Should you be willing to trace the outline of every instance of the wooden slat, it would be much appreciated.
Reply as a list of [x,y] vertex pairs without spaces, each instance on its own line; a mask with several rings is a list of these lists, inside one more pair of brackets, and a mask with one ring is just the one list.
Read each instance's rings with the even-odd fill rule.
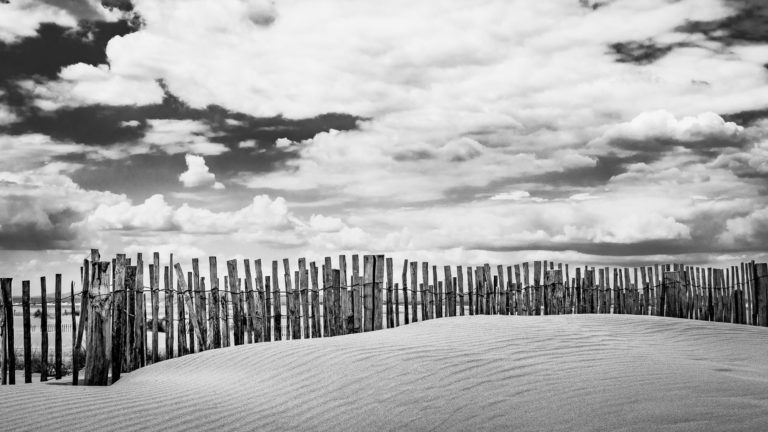
[[244,269],[244,295],[246,308],[245,313],[245,341],[243,342],[250,344],[254,342],[253,334],[254,330],[254,323],[253,319],[256,315],[256,312],[253,288],[253,279],[251,271],[250,260],[246,258],[247,259],[243,259]]
[[299,285],[301,300],[301,311],[303,334],[304,339],[310,339],[310,315],[311,315],[309,299],[309,273],[306,267],[306,263],[305,258],[299,258]]
[[272,301],[271,290],[266,287],[264,274],[261,259],[256,259],[254,262],[255,266],[256,280],[256,285],[258,293],[258,310],[262,321],[261,330],[261,336],[260,341],[266,341],[268,342],[272,340],[272,323],[271,319],[272,313],[271,305]]
[[333,286],[333,271],[331,257],[325,257],[323,268],[323,302],[325,314],[324,325],[325,329],[324,333],[324,337],[332,337],[337,335],[337,319],[336,310],[337,300],[334,298],[336,293]]
[[97,253],[92,262],[91,280],[89,291],[89,327],[87,335],[84,385],[99,385],[104,386],[108,384],[110,364],[109,360],[108,345],[110,322],[109,314],[111,302],[109,287],[110,273],[110,262],[98,260]]
[[164,308],[165,318],[165,349],[166,359],[170,359],[174,357],[173,352],[174,335],[173,328],[173,297],[171,289],[171,283],[170,276],[171,274],[169,266],[164,266],[163,272],[164,290],[164,302],[165,310]]
[[[78,385],[79,377],[79,356],[76,344],[77,325],[76,316],[74,281],[71,284],[71,295],[70,297],[71,301],[70,305],[71,311],[72,341],[72,376],[73,374],[72,382],[74,386]],[[3,384],[6,384],[5,371],[4,369],[3,374]],[[135,276],[135,266],[134,268],[134,278]],[[5,370],[5,362],[3,366]],[[4,342],[8,342],[5,339]]]
[[392,258],[386,258],[385,262],[386,264],[386,311],[386,328],[394,328],[394,314],[393,291],[393,287],[394,283],[393,278],[394,271],[393,266],[393,262]]
[[[62,315],[61,310],[62,288],[62,274],[55,274],[55,281],[54,306],[55,324],[54,361],[55,379],[60,381],[62,374]],[[0,357],[4,353],[0,348]],[[74,302],[74,296],[72,300]]]
[[227,266],[229,281],[229,290],[232,307],[233,327],[233,341],[235,346],[243,344],[242,336],[243,334],[241,327],[242,327],[242,311],[240,308],[240,289],[238,281],[238,277],[237,260],[227,260]]
[[311,311],[312,319],[312,338],[318,338],[322,336],[321,327],[320,304],[320,294],[318,282],[318,270],[315,263],[311,261],[310,266],[310,271],[312,283],[311,305],[312,313]]
[[755,325],[766,327],[768,327],[768,264],[765,263],[753,264],[754,296],[755,312],[756,318]]
[[[223,325],[221,329],[222,335],[222,347],[229,347],[231,344],[230,340],[231,328],[229,323],[230,321],[229,305],[231,302],[231,297],[229,292],[226,289],[220,292],[221,321]],[[224,286],[225,288],[229,286],[228,281],[228,277],[224,275]]]
[[[25,383],[32,383],[31,344],[30,313],[30,281],[22,281],[22,305],[23,327],[23,347],[24,351],[23,355]],[[16,373],[12,369],[11,373]],[[104,355],[104,359],[106,359],[106,355]]]
[[40,381],[43,382],[47,381],[48,375],[48,343],[47,320],[47,294],[46,279],[44,276],[40,278],[41,284],[41,314],[40,318],[41,340],[41,370]]
[[470,265],[467,269],[467,279],[468,299],[469,315],[476,315],[476,309],[475,305],[476,301],[475,296],[475,285],[473,279],[473,271]]
[[385,263],[384,255],[376,255],[375,259],[374,302],[374,330],[379,330],[383,328],[383,291],[384,285]]
[[[272,273],[271,280],[273,296],[272,295],[273,307],[273,316],[274,340],[279,341],[282,339],[282,328],[281,324],[282,320],[281,311],[282,309],[280,292],[279,288],[278,261],[272,260]],[[266,284],[266,277],[265,282]]]
[[[418,309],[418,301],[420,297],[423,304],[423,294],[419,297],[418,282],[418,262],[412,261],[408,264],[410,264],[410,284],[412,292],[411,301],[411,322],[413,323],[418,322]],[[422,312],[423,310],[423,305],[422,306]]]
[[359,256],[355,253],[352,257],[352,264],[353,268],[352,272],[352,288],[355,292],[353,295],[353,309],[354,323],[353,327],[355,332],[361,332],[363,329],[363,319],[364,311],[362,278],[360,276]]
[[[191,289],[187,285],[184,280],[182,268],[179,263],[175,263],[174,267],[180,284],[180,288],[183,295],[186,308],[193,326],[194,333],[196,337],[201,351],[207,349],[205,342],[207,342],[202,338],[201,327],[203,326],[202,317],[198,316],[193,306]],[[232,265],[236,267],[236,261],[232,260]],[[236,276],[236,268],[234,273]],[[236,282],[232,285],[236,286]]]
[[421,314],[422,320],[428,320],[432,318],[432,313],[430,309],[430,305],[432,301],[431,297],[431,292],[429,288],[429,266],[427,262],[422,262],[422,274],[421,297],[422,303]]
[[181,278],[177,278],[177,287],[176,291],[178,316],[177,317],[177,334],[176,338],[177,342],[177,352],[179,357],[186,355],[188,352],[186,334],[186,309],[183,298],[183,294],[181,286]]
[[347,286],[348,281],[347,279],[346,256],[342,254],[339,257],[339,262],[340,282],[337,288],[337,292],[339,297],[339,304],[340,306],[338,320],[338,334],[343,335],[348,333],[348,325],[349,315],[351,311],[351,305],[349,302],[349,298]]
[[213,314],[212,330],[212,335],[211,340],[213,348],[221,348],[222,346],[221,328],[220,299],[219,283],[217,259],[217,256],[209,256],[209,274],[211,289],[211,296],[212,302],[210,306]]
[[[404,318],[403,322],[406,326],[410,323],[409,314],[410,314],[409,303],[408,288],[409,288],[407,280],[408,279],[407,275],[409,266],[407,265],[409,264],[407,259],[404,259],[403,263],[402,272],[402,282],[403,298],[404,314]],[[415,296],[414,298],[414,304],[415,302]],[[398,315],[399,317],[399,310]]]
[[124,334],[127,330],[126,325],[126,281],[127,277],[126,258],[125,254],[118,254],[115,261],[115,267],[114,278],[115,282],[113,295],[114,311],[112,324],[111,347],[111,361],[112,383],[119,381],[123,365],[123,361],[122,356],[124,352],[124,348],[122,344],[124,340]]
[[375,257],[372,255],[365,255],[363,258],[363,290],[364,316],[363,331],[367,332],[374,330],[374,279]]
[[457,285],[459,303],[458,308],[459,306],[459,316],[465,316],[465,309],[464,284],[463,280],[464,280],[463,270],[462,266],[457,266],[457,275],[456,279]]

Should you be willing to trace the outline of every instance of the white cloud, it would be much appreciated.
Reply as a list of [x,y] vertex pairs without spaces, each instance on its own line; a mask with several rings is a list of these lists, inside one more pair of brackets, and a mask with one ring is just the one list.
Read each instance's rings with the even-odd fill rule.
[[517,201],[530,198],[530,193],[526,191],[513,191],[511,192],[505,192],[494,195],[489,199],[493,200],[508,200]]
[[742,135],[744,128],[732,122],[727,122],[715,113],[707,112],[694,116],[686,116],[678,119],[675,115],[665,110],[659,110],[648,112],[644,112],[635,117],[631,121],[612,126],[600,137],[591,144],[604,144],[616,140],[628,140],[639,141],[665,139],[680,142],[693,142],[708,139],[721,140],[727,142],[734,141]]
[[256,141],[252,139],[251,140],[247,140],[239,142],[238,144],[238,148],[255,148],[256,146]]
[[278,138],[275,143],[277,148],[286,148],[292,145],[292,141],[286,138]]
[[42,85],[45,89],[36,86],[35,92],[40,95],[44,95],[46,106],[50,108],[57,108],[63,106],[77,106],[85,104],[122,105],[145,105],[161,102],[164,95],[163,91],[156,81],[122,76],[113,74],[108,65],[102,65],[94,66],[83,63],[79,63],[63,67],[59,74],[61,80],[48,82]]
[[192,120],[152,119],[147,121],[150,127],[140,143],[150,148],[135,150],[141,152],[156,150],[169,154],[190,153],[207,156],[218,155],[230,151],[224,144],[210,142],[209,138],[212,134],[209,127],[200,121]]
[[54,23],[64,27],[73,27],[77,25],[77,19],[64,10],[35,0],[15,0],[6,4],[0,4],[0,41],[8,43],[13,43],[24,37],[30,37],[36,35],[39,25],[43,23]]
[[212,187],[216,189],[222,189],[224,188],[223,184],[216,182],[216,178],[215,174],[211,173],[202,156],[187,154],[185,158],[187,169],[186,171],[179,175],[179,180],[186,188],[197,187]]

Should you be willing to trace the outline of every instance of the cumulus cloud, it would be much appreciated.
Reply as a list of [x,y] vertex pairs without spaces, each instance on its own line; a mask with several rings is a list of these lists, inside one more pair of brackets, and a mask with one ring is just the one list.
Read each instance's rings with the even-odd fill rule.
[[215,174],[211,173],[202,156],[187,154],[185,158],[187,169],[186,171],[179,175],[179,180],[186,188],[201,187],[212,187],[216,189],[222,189],[224,188],[223,184],[216,182],[216,178]]
[[679,118],[667,110],[658,110],[649,112],[643,112],[628,122],[621,123],[610,127],[599,137],[589,144],[602,150],[617,150],[621,153],[641,151],[654,152],[671,150],[676,146],[683,146],[707,150],[721,147],[738,146],[744,143],[744,128],[732,122],[727,122],[717,114],[710,112],[701,113],[695,116],[686,116]]

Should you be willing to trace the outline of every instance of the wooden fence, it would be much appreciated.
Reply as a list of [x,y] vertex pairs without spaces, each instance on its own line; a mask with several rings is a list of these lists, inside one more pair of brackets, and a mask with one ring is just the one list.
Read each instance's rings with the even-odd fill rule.
[[[73,384],[78,385],[78,371],[83,368],[85,385],[106,385],[119,379],[121,374],[155,362],[200,351],[250,343],[337,336],[378,330],[437,318],[468,315],[546,315],[598,313],[651,315],[750,325],[768,326],[768,264],[749,262],[727,268],[700,267],[671,264],[632,268],[579,266],[543,261],[505,266],[445,266],[439,271],[438,266],[404,260],[399,278],[392,259],[378,255],[353,256],[349,273],[345,254],[338,257],[336,269],[328,256],[320,266],[301,257],[293,269],[288,259],[272,262],[269,276],[260,259],[228,260],[222,286],[218,274],[217,257],[209,257],[208,281],[200,272],[199,259],[193,259],[188,273],[170,255],[168,264],[162,267],[158,252],[147,267],[149,287],[143,285],[145,265],[139,253],[134,264],[122,253],[110,261],[102,261],[97,249],[81,268],[81,289],[76,293],[72,282],[69,295],[62,300],[61,275],[55,275],[54,359],[55,379],[62,378],[62,334],[67,328],[71,331]],[[22,307],[25,382],[31,382],[31,333],[38,330],[30,324],[29,281],[22,281],[21,305],[13,303],[12,279],[0,279],[0,328],[2,332],[2,384],[15,384],[15,350],[13,308]],[[45,277],[41,279],[41,363],[48,363],[48,331]],[[69,303],[71,324],[62,322],[62,301]],[[85,364],[78,363],[85,339]],[[160,333],[165,335],[165,347],[159,347]],[[79,302],[82,313],[77,317],[75,305]],[[47,380],[47,372],[41,372],[41,381]],[[161,303],[165,314],[160,319]]]

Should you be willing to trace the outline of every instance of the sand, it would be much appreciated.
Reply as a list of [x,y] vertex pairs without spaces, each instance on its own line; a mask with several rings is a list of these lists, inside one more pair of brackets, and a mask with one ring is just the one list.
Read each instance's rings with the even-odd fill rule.
[[574,315],[537,317],[491,316],[445,318],[377,332],[324,339],[257,344],[211,351],[159,363],[124,376],[117,384],[107,388],[77,387],[40,383],[0,387],[0,430],[73,430],[81,428],[108,430],[432,430],[654,430],[677,431],[767,430],[768,426],[768,328],[652,317],[612,315]]

